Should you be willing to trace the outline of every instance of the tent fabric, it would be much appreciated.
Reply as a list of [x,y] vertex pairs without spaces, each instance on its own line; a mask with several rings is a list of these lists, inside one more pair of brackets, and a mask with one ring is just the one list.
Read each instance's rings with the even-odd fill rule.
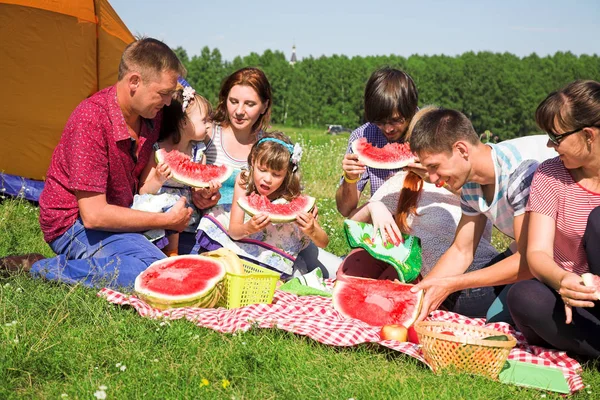
[[133,41],[134,37],[106,0],[82,0],[75,2],[67,2],[51,0],[0,0],[0,84],[2,88],[0,103],[0,173],[34,180],[43,180],[53,151],[59,140],[66,121],[76,106],[83,100],[99,90],[116,82],[120,57],[126,45]]

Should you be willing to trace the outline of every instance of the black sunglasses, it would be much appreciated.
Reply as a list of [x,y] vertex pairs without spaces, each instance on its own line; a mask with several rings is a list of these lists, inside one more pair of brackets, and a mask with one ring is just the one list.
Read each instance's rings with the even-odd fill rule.
[[548,136],[550,141],[554,144],[558,146],[567,136],[577,133],[587,127],[600,127],[600,126],[594,125],[593,126],[589,126],[583,127],[567,132],[558,135],[551,132],[545,132]]

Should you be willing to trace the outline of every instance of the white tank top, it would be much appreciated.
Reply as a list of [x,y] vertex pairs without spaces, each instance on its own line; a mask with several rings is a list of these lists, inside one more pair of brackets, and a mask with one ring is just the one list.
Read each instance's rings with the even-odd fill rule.
[[205,150],[206,160],[206,164],[224,165],[228,165],[236,169],[240,169],[247,166],[247,158],[243,159],[237,159],[228,154],[224,147],[223,142],[222,127],[218,124],[214,124],[212,131],[212,137]]

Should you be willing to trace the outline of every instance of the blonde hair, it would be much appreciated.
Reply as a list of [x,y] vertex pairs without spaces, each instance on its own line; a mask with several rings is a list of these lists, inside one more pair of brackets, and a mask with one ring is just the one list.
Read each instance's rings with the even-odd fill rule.
[[299,169],[294,170],[295,165],[291,161],[291,152],[283,145],[274,141],[264,140],[263,139],[271,138],[279,140],[290,145],[294,145],[286,135],[281,132],[276,131],[264,134],[253,146],[248,157],[248,163],[249,169],[243,171],[240,175],[242,184],[246,186],[246,195],[257,192],[253,177],[253,172],[254,166],[262,166],[275,171],[286,170],[286,175],[281,185],[274,193],[276,198],[282,197],[288,201],[290,201],[301,194],[301,185]]

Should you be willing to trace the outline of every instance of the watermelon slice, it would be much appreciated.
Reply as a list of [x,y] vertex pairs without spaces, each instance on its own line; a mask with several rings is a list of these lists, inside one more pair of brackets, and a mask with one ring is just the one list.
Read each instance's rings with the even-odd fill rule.
[[358,155],[360,161],[364,164],[370,167],[380,169],[400,169],[415,161],[415,156],[410,150],[409,143],[389,143],[381,148],[374,146],[363,137],[352,142],[352,152]]
[[386,280],[377,280],[338,274],[338,278],[333,291],[333,307],[345,317],[360,320],[374,326],[395,325],[402,325],[408,328],[414,323],[420,312],[423,296],[423,290],[413,293],[409,291],[414,285]]
[[153,307],[164,310],[169,308],[186,307],[194,307],[209,308],[214,306],[219,299],[221,282],[225,276],[226,270],[225,265],[216,259],[197,255],[185,255],[168,258],[154,262],[144,271],[138,275],[135,281],[135,291],[140,298]]
[[581,276],[582,278],[585,286],[592,287],[596,289],[596,290],[595,294],[598,300],[600,300],[600,276],[595,275],[590,273],[585,273]]
[[183,184],[193,187],[208,187],[211,180],[216,180],[223,182],[229,178],[233,171],[232,167],[225,165],[220,166],[214,165],[206,165],[194,162],[190,158],[190,156],[176,150],[172,150],[168,152],[164,149],[159,149],[155,151],[157,163],[163,162],[170,167],[173,175],[173,179]]
[[248,196],[239,198],[237,203],[245,212],[251,216],[261,213],[268,214],[273,223],[289,222],[294,221],[299,213],[304,212],[310,212],[313,208],[315,204],[315,198],[309,196],[301,195],[288,202],[283,203],[278,201],[272,202],[265,196],[253,193]]
[[224,264],[227,272],[235,274],[244,274],[244,267],[241,259],[231,250],[223,247],[216,250],[211,251],[202,253],[203,256],[215,258]]

